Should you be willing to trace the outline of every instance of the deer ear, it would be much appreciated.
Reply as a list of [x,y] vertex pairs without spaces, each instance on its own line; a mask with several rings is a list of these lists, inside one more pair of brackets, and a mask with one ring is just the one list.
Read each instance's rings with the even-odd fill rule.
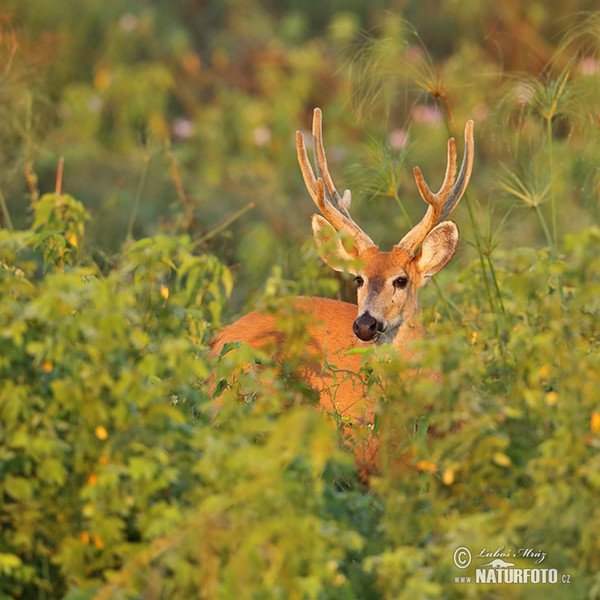
[[414,259],[419,270],[425,278],[429,278],[440,270],[450,261],[457,249],[459,236],[458,226],[452,221],[444,221],[432,229],[430,233],[426,236],[422,243],[420,251]]
[[358,250],[351,239],[346,238],[348,245],[352,244],[352,247],[346,248],[344,241],[326,219],[320,215],[314,214],[312,217],[312,224],[313,236],[318,250],[325,263],[336,271],[342,271],[356,274],[356,270],[355,266],[358,258]]

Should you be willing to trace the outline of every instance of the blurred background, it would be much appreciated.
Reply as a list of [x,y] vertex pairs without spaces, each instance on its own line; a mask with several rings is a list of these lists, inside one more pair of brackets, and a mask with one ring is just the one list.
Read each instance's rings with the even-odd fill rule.
[[[600,598],[600,228],[600,17],[597,0],[470,0],[295,0],[0,0],[0,598],[282,599]],[[453,214],[462,234],[457,256],[421,293],[426,332],[416,364],[386,346],[368,349],[358,375],[326,365],[338,382],[358,376],[375,408],[374,424],[363,423],[362,433],[382,440],[382,472],[366,486],[358,480],[338,430],[344,419],[313,410],[315,395],[294,371],[307,346],[307,330],[282,298],[300,293],[355,300],[354,283],[321,263],[311,238],[310,215],[315,211],[296,162],[295,131],[309,132],[314,106],[322,107],[328,163],[339,190],[353,190],[352,216],[383,249],[391,249],[426,209],[416,190],[411,168],[418,164],[433,190],[443,182],[448,137],[455,136],[462,157],[465,121],[475,122],[475,165],[468,191]],[[569,586],[463,586],[453,557],[458,548],[531,548],[548,554],[545,565],[573,578]],[[244,346],[213,360],[206,343],[221,326],[254,307],[277,309],[288,344],[283,365]],[[430,381],[428,368],[444,374],[442,387]]]
[[[450,134],[457,137],[460,157],[465,120],[475,120],[476,162],[468,199],[454,213],[464,240],[491,252],[496,246],[557,244],[562,234],[598,218],[598,110],[600,33],[595,1],[434,2],[425,0],[318,1],[190,0],[75,0],[71,2],[3,0],[0,12],[0,185],[16,228],[28,224],[29,196],[54,189],[58,159],[64,155],[63,189],[82,201],[92,216],[86,241],[99,261],[108,264],[131,232],[136,240],[162,229],[188,232],[203,249],[215,253],[235,270],[236,280],[232,311],[250,306],[267,281],[294,280],[299,268],[314,257],[310,240],[310,214],[315,210],[304,188],[295,157],[294,131],[310,129],[312,108],[323,108],[325,142],[336,186],[353,190],[353,216],[385,250],[395,243],[425,210],[414,185],[412,166],[420,165],[432,189],[441,183],[445,166],[445,143]],[[332,292],[337,286],[312,291],[308,280],[295,292]],[[469,260],[469,243],[462,245],[458,260]],[[343,282],[338,295],[352,297]],[[547,208],[553,192],[556,212]]]

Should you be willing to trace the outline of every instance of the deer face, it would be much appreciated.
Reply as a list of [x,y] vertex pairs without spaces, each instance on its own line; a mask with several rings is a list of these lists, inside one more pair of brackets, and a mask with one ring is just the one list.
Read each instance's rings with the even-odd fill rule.
[[[344,268],[356,274],[358,315],[353,325],[354,334],[361,340],[367,342],[374,342],[380,339],[391,341],[402,324],[411,322],[420,310],[417,294],[419,289],[453,257],[458,244],[458,228],[453,221],[446,221],[433,229],[426,237],[418,254],[414,256],[397,246],[390,252],[382,252],[374,246],[366,249],[355,256],[340,243],[335,246],[335,250],[332,255],[330,244],[322,254],[324,260],[336,270],[342,270],[341,264],[352,264],[352,260],[362,266],[358,269]],[[333,235],[333,231],[327,236],[323,236],[322,229],[331,226],[316,214],[313,218],[313,230],[317,245],[321,247],[322,240]]]
[[374,247],[363,252],[360,258],[364,266],[356,275],[358,316],[353,325],[354,334],[361,340],[368,342],[378,340],[382,333],[386,338],[392,333],[406,320],[410,320],[418,310],[417,291],[421,284],[419,274],[413,272],[410,258],[405,252],[395,249],[390,252],[381,252]]

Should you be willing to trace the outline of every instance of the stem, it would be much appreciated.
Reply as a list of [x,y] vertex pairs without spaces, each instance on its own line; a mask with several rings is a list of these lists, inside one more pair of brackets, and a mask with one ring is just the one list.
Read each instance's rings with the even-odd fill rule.
[[468,322],[471,328],[478,331],[482,328],[466,314],[454,301],[449,298],[446,298],[446,301],[451,308],[461,316],[464,321]]
[[14,232],[12,221],[10,217],[4,197],[0,189],[0,216],[4,217],[6,221],[6,225],[9,231],[12,233]]
[[553,253],[553,243],[552,238],[545,219],[539,205],[534,205],[535,210],[540,222],[548,245]]
[[447,132],[449,137],[453,137],[452,128],[453,123],[453,119],[447,99],[443,99],[439,96],[434,96],[434,98],[442,115]]
[[234,222],[255,206],[255,202],[250,202],[244,207],[235,213],[221,224],[197,240],[193,243],[193,247],[199,246],[230,226]]
[[496,291],[496,295],[503,315],[506,319],[506,313],[501,294],[495,271],[495,269],[491,260],[491,256],[488,254],[486,257],[488,266],[492,279]]
[[139,206],[140,201],[148,170],[150,159],[148,155],[144,155],[144,164],[141,177],[139,182],[135,200],[128,226],[126,237],[129,241],[132,237],[133,228]]
[[447,313],[454,328],[454,330],[458,328],[447,300],[434,277],[432,280],[437,291],[440,299],[441,300],[445,310]]
[[175,156],[170,148],[167,153],[167,156],[171,164],[172,176],[176,191],[181,204],[185,212],[188,228],[192,221],[194,209],[185,192],[181,175]]
[[60,199],[62,188],[63,171],[64,165],[64,158],[62,155],[59,159],[57,171],[56,181],[55,188],[55,197],[58,201],[59,197]]
[[495,307],[487,279],[486,273],[486,269],[481,241],[470,202],[466,191],[464,195],[464,200],[467,207],[470,220],[473,230],[483,276],[489,303],[492,311],[495,315]]
[[407,222],[409,228],[413,228],[413,225],[409,215],[399,197],[393,165],[390,165],[390,169],[392,173],[392,184],[393,196],[399,207],[403,215]]
[[555,257],[557,248],[557,220],[555,200],[555,195],[553,192],[553,157],[552,116],[550,115],[546,118],[547,130],[548,160],[549,180],[549,188],[551,212],[552,236],[550,247],[552,257]]
[[[548,158],[549,184],[549,188],[551,211],[552,237],[550,239],[550,234],[544,218],[538,206],[536,208],[545,236],[549,243],[551,258],[555,260],[558,248],[556,203],[553,188],[553,146],[552,123],[552,117],[554,113],[555,105],[554,103],[549,113],[546,118],[547,132]],[[560,276],[557,274],[557,287],[562,305],[564,306],[564,292]],[[560,91],[564,88],[565,80]]]
[[[478,251],[479,258],[486,294],[492,314],[494,314],[494,326],[495,334],[503,351],[504,351],[504,344],[501,338],[496,309],[487,275],[486,261],[484,259],[485,254],[483,250],[481,240],[475,221],[470,201],[466,192],[464,193],[464,201],[467,207],[472,227],[474,232],[476,244]],[[495,281],[495,274],[492,267],[492,277]],[[499,288],[496,281],[496,291],[499,295]],[[491,266],[491,262],[488,256],[488,265]],[[500,304],[503,303],[499,297]]]
[[31,196],[32,203],[35,203],[39,197],[39,192],[37,188],[37,178],[32,168],[32,98],[30,93],[27,93],[26,102],[27,102],[27,106],[25,130],[26,131],[25,138],[24,172]]
[[[469,200],[468,194],[465,190],[464,197],[464,203],[466,204],[475,238],[475,244],[478,252],[481,269],[487,297],[491,311],[494,315],[494,325],[495,333],[504,355],[505,346],[502,340],[493,295],[488,279],[487,274],[488,267],[494,284],[495,290],[503,317],[507,317],[506,316],[494,268],[488,253],[484,252],[483,244],[476,224],[471,204]],[[436,98],[439,106],[446,108],[446,112],[442,109],[444,120],[448,135],[452,137],[451,123],[452,117],[448,103],[443,105],[440,98]],[[487,260],[487,269],[486,266],[486,258]]]

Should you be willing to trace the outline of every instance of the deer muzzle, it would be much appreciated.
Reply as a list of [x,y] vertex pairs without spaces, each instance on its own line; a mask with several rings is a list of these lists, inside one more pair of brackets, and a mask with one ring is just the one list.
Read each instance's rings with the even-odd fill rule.
[[385,328],[384,322],[378,320],[367,311],[361,314],[354,322],[353,327],[354,334],[361,340],[366,342],[373,341]]

